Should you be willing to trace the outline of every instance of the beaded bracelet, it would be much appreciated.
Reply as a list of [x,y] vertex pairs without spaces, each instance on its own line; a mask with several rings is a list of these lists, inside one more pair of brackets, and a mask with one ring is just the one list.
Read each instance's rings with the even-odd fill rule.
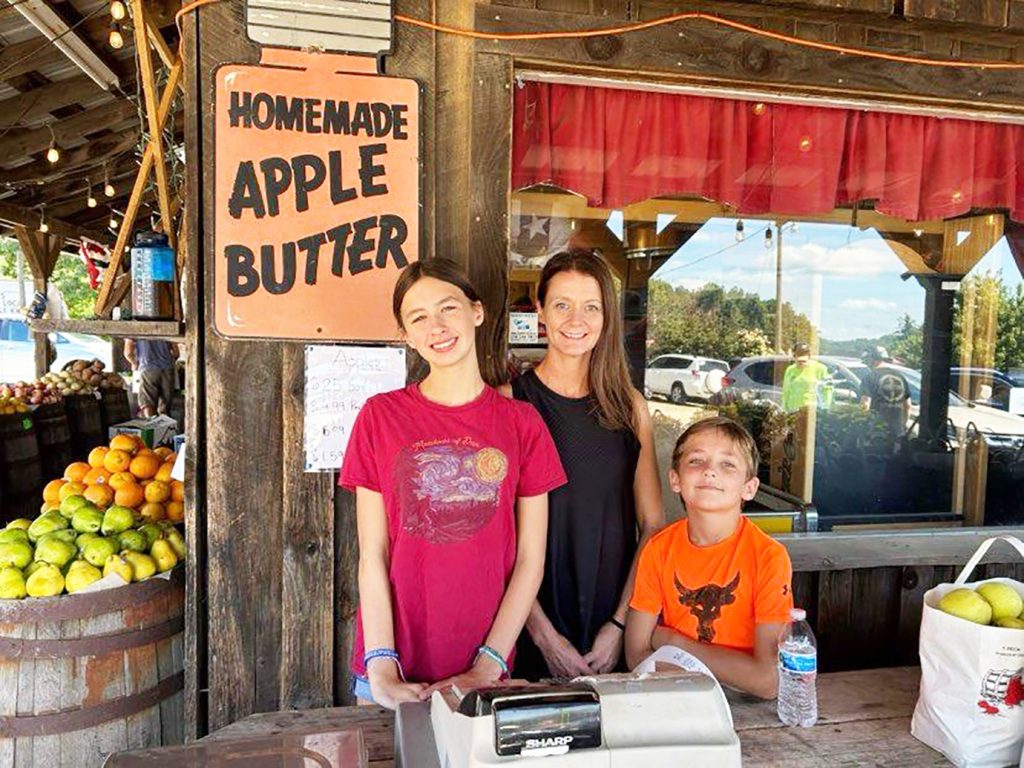
[[381,658],[394,661],[398,669],[401,679],[405,681],[404,671],[401,664],[398,653],[394,649],[386,648],[378,648],[366,652],[363,658],[364,668],[368,670],[369,662],[375,659]]
[[502,676],[509,676],[509,669],[505,660],[499,652],[487,645],[481,645],[477,651],[477,656],[483,655],[489,658],[499,665],[502,672]]

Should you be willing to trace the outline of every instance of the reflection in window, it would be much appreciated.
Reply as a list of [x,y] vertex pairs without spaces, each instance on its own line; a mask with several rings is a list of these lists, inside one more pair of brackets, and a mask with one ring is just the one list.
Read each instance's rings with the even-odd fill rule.
[[[654,420],[663,487],[670,519],[685,513],[664,481],[673,443],[687,424],[710,413],[725,413],[743,422],[754,434],[762,455],[761,490],[747,511],[769,531],[1024,524],[1024,501],[1017,500],[1024,471],[1024,286],[1003,230],[1010,225],[999,213],[971,216],[953,221],[905,222],[869,210],[841,211],[797,221],[736,215],[719,204],[700,200],[652,199],[615,211],[589,207],[584,199],[555,188],[535,187],[514,194],[511,237],[512,303],[524,307],[546,258],[567,246],[600,249],[620,278],[626,345],[637,387],[646,393]],[[510,346],[514,358],[523,362],[543,356],[543,337]]]

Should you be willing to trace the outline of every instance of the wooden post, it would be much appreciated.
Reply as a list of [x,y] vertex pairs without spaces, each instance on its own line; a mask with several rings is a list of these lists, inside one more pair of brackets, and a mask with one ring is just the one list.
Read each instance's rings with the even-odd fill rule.
[[[31,230],[22,225],[15,225],[14,230],[20,246],[32,272],[34,290],[47,295],[48,281],[52,273],[64,242],[64,237]],[[35,345],[35,370],[37,378],[44,375],[49,369],[49,341],[46,333],[33,333]]]

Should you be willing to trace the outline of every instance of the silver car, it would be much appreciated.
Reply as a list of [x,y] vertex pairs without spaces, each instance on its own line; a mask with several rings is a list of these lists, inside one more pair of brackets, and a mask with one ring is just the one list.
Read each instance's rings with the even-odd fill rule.
[[[711,399],[715,403],[727,403],[742,399],[767,400],[781,406],[783,399],[783,377],[786,369],[794,360],[790,357],[778,355],[746,358],[722,379],[720,391]],[[833,386],[833,398],[837,401],[855,401],[859,399],[860,380],[868,371],[868,367],[856,358],[821,355],[813,358],[826,366]]]
[[729,370],[727,361],[698,356],[681,354],[665,354],[653,359],[645,371],[645,395],[649,398],[654,395],[666,397],[673,403],[680,404],[689,399],[707,400],[718,390],[718,383]]

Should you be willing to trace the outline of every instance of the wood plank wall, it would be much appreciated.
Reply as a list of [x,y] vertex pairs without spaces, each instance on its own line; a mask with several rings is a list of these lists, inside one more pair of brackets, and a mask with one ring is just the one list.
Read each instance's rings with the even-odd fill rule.
[[[198,373],[189,379],[189,503],[188,708],[190,736],[202,735],[255,712],[349,702],[347,667],[356,602],[354,509],[350,495],[334,493],[331,478],[301,473],[302,347],[298,343],[223,341],[209,327],[213,259],[212,138],[214,71],[221,62],[256,62],[259,48],[246,40],[242,2],[204,6],[185,18],[189,195],[188,351]],[[395,23],[395,53],[384,61],[387,73],[417,79],[423,86],[423,255],[444,254],[465,263],[492,307],[505,302],[511,105],[515,66],[629,77],[752,85],[766,90],[898,99],[1024,113],[1020,73],[928,72],[783,46],[704,24],[587,41],[528,43],[474,42]],[[587,28],[696,8],[823,40],[954,56],[1024,61],[1024,2],[1012,0],[949,4],[943,0],[811,0],[796,6],[733,2],[628,2],[624,0],[508,0],[492,4],[450,0],[394,0],[395,13],[486,30]],[[823,667],[833,669],[913,661],[920,596],[926,586],[949,578],[961,552],[948,565],[906,566],[800,573],[796,580],[797,599],[809,608],[822,642]],[[481,347],[492,351],[484,362],[494,376],[500,372],[504,353],[504,317],[498,312],[480,331]]]

